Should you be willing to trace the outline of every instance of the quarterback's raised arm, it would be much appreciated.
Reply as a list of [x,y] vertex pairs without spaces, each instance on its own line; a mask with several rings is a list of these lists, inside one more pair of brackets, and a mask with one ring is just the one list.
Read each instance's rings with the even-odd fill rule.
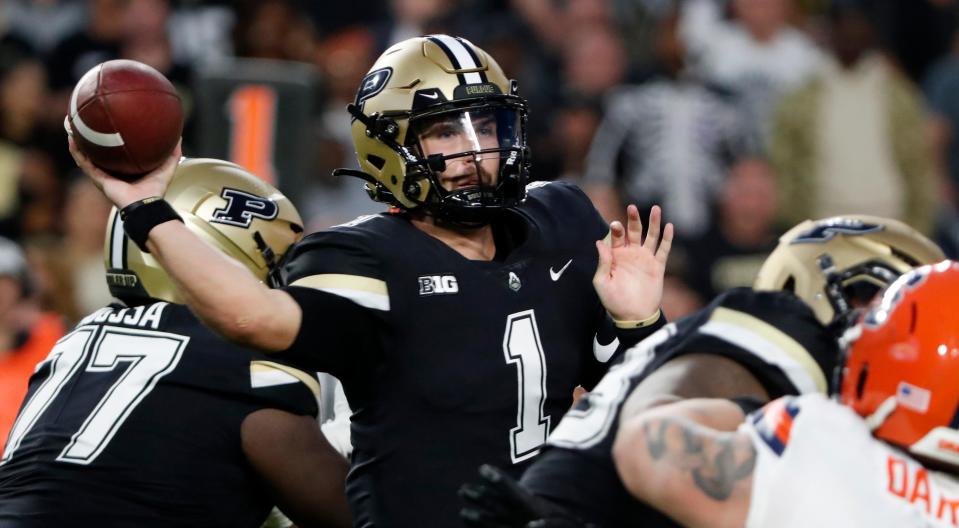
[[[617,470],[625,486],[633,495],[666,514],[682,525],[690,527],[743,527],[748,512],[756,453],[749,438],[743,433],[721,431],[734,428],[743,418],[739,406],[727,400],[694,399],[656,408],[638,415],[622,424],[615,442],[613,452]],[[718,429],[706,427],[704,423],[714,424]]]
[[269,288],[246,269],[209,245],[178,220],[175,211],[159,198],[165,196],[181,156],[179,145],[163,165],[139,179],[129,182],[114,177],[94,166],[69,138],[70,151],[81,170],[95,182],[105,195],[120,211],[126,233],[138,244],[143,244],[160,263],[176,284],[185,301],[204,322],[232,341],[269,352],[285,350],[293,343],[299,330],[302,314],[299,305],[284,291]]

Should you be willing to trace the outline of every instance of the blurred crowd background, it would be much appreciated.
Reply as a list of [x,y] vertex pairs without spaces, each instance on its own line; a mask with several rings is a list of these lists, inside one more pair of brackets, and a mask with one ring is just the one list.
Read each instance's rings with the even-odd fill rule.
[[[13,259],[0,263],[0,281],[29,282],[28,294],[0,299],[0,349],[14,347],[37,313],[57,313],[68,324],[110,300],[103,276],[102,242],[109,205],[77,172],[67,152],[63,121],[73,84],[94,64],[118,57],[142,61],[164,73],[180,90],[188,115],[183,147],[187,156],[227,157],[269,173],[292,198],[314,230],[383,209],[368,199],[359,180],[335,181],[330,169],[354,166],[346,106],[373,60],[391,43],[416,35],[442,32],[464,36],[493,54],[531,104],[530,133],[534,180],[571,180],[585,189],[608,220],[621,216],[624,203],[662,204],[680,239],[670,264],[665,312],[672,319],[694,309],[725,288],[748,284],[783,230],[803,219],[849,212],[896,217],[938,240],[952,258],[959,256],[959,133],[959,6],[955,0],[361,0],[346,2],[291,0],[205,1],[173,0],[4,0],[0,5],[0,234],[24,248],[29,279]],[[225,148],[224,129],[251,123],[266,154]],[[271,92],[256,92],[256,79],[276,81]],[[263,113],[263,100],[280,110]]]

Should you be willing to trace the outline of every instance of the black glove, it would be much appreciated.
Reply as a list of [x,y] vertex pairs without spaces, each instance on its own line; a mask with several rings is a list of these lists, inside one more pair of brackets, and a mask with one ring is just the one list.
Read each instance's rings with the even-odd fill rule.
[[590,527],[561,507],[545,499],[535,496],[502,471],[490,465],[482,465],[479,470],[481,479],[479,483],[462,485],[458,493],[466,504],[461,510],[460,515],[466,526],[482,528],[581,528]]

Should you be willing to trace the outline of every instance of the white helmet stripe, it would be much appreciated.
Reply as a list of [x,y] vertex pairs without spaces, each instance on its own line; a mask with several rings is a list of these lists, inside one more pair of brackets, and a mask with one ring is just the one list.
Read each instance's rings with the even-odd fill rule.
[[111,228],[110,255],[110,266],[114,269],[126,269],[124,259],[126,252],[126,239],[122,220],[118,211],[114,216],[114,220]]
[[[86,140],[98,146],[107,147],[116,147],[124,145],[123,137],[118,133],[104,133],[98,132],[92,129],[84,123],[78,113],[77,104],[77,88],[75,88],[71,96],[69,113],[75,129]],[[78,88],[86,81],[89,76],[98,76],[102,66],[89,70],[77,84]]]
[[[466,49],[465,44],[456,39],[446,35],[434,35],[433,37],[442,42],[451,53],[453,53],[455,61],[458,65],[460,69],[473,69],[478,68],[482,65],[476,63],[471,53]],[[478,84],[483,82],[479,72],[463,73],[466,84]]]

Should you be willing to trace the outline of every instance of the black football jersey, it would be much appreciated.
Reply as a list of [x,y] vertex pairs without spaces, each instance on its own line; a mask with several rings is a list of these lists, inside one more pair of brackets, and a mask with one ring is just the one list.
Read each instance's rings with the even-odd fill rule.
[[[572,391],[579,383],[590,388],[604,373],[618,337],[601,335],[611,326],[591,283],[597,260],[595,242],[608,235],[608,227],[579,188],[563,183],[531,184],[527,200],[496,225],[497,247],[512,246],[512,250],[491,261],[470,261],[444,243],[418,229],[402,214],[377,214],[308,237],[293,250],[286,272],[289,290],[304,311],[303,329],[286,357],[315,370],[328,371],[341,379],[354,414],[352,418],[353,466],[346,488],[357,526],[458,526],[458,486],[472,478],[481,463],[494,463],[519,475],[571,404]],[[330,307],[329,297],[348,298],[353,306]],[[633,334],[617,333],[619,340],[639,339]],[[334,329],[354,330],[350,339]]]
[[706,308],[667,326],[626,352],[589,395],[585,396],[564,418],[551,437],[544,452],[523,476],[521,482],[527,489],[566,508],[582,519],[598,526],[675,526],[669,519],[634,499],[620,482],[611,455],[612,445],[618,429],[620,411],[629,394],[651,373],[667,362],[685,354],[714,354],[730,358],[748,369],[764,387],[772,400],[784,395],[824,392],[840,354],[833,333],[818,322],[810,308],[798,298],[787,292],[758,292],[740,287],[720,295]]
[[240,426],[245,417],[258,409],[273,408],[304,415],[315,415],[318,409],[319,384],[314,376],[229,343],[205,328],[185,306],[162,302],[127,308],[113,304],[86,317],[54,347],[47,359],[38,365],[0,461],[0,526],[16,528],[61,526],[98,527],[260,526],[273,504],[241,451]]

